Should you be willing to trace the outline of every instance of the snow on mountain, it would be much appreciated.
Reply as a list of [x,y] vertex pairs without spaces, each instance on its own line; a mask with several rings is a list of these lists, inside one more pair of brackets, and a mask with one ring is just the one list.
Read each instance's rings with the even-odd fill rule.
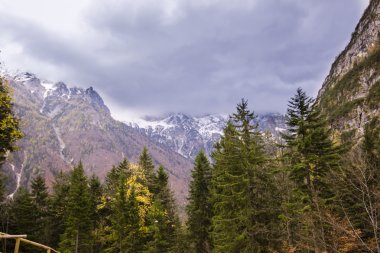
[[[163,118],[155,119],[138,119],[126,123],[135,128],[138,129],[150,138],[187,158],[194,159],[198,152],[202,149],[209,155],[211,154],[214,145],[219,139],[228,120],[228,116],[216,114],[206,115],[198,117],[194,117],[181,113],[175,113]],[[284,131],[285,127],[284,116],[276,113],[267,113],[269,114],[258,115],[257,120],[261,131],[270,131],[274,137],[278,138],[280,132]]]
[[12,95],[14,103],[14,113],[20,118],[22,131],[25,136],[18,142],[19,150],[10,155],[7,162],[0,169],[8,177],[6,188],[9,195],[20,187],[27,187],[37,172],[44,175],[48,185],[51,185],[55,175],[61,170],[68,170],[81,161],[88,175],[97,174],[102,180],[112,167],[126,157],[132,162],[136,162],[143,148],[147,146],[156,165],[160,164],[164,166],[168,173],[171,186],[180,205],[183,206],[186,201],[187,187],[193,162],[150,139],[140,131],[112,118],[111,113],[101,97],[92,87],[86,88],[71,87],[62,82],[52,82],[38,78],[33,74],[25,72],[15,72],[3,71],[0,66],[1,77],[8,81],[13,90]]

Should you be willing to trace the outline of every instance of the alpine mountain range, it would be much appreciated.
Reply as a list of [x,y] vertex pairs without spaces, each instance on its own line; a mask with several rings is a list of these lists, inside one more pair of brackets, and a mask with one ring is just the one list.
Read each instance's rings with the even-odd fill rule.
[[[34,74],[26,72],[13,73],[9,71],[2,70],[1,75],[11,84],[14,101],[14,109],[17,116],[21,119],[22,130],[25,135],[19,143],[20,150],[10,155],[3,169],[8,178],[7,183],[8,192],[12,196],[20,186],[28,187],[31,180],[36,174],[43,173],[50,187],[55,175],[61,171],[70,170],[72,166],[82,162],[88,174],[94,174],[103,179],[112,166],[126,158],[133,162],[137,161],[138,157],[144,146],[148,148],[156,165],[162,164],[168,172],[172,189],[180,205],[186,203],[187,187],[190,177],[194,159],[198,152],[203,149],[209,157],[214,145],[219,139],[228,120],[228,115],[213,114],[201,116],[193,116],[180,113],[173,113],[160,118],[150,117],[143,119],[133,119],[127,122],[121,122],[113,118],[109,109],[98,92],[91,87],[86,89],[69,86],[62,82],[53,82],[42,79]],[[269,133],[272,138],[279,138],[279,133],[285,129],[285,121],[284,116],[278,113],[258,114],[257,122],[261,131]]]

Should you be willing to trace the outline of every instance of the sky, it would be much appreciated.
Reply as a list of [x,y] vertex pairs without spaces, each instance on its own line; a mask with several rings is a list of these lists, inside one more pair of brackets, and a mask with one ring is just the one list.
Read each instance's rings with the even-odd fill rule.
[[38,76],[53,81],[64,81],[70,86],[87,87],[92,86],[101,94],[115,118],[122,120],[145,116],[157,116],[174,112],[180,112],[192,115],[202,115],[212,113],[230,114],[242,97],[248,99],[249,107],[257,113],[276,112],[284,113],[289,99],[299,86],[315,97],[335,58],[345,47],[369,0],[158,0],[32,0],[0,0],[0,60],[7,69],[33,72]]

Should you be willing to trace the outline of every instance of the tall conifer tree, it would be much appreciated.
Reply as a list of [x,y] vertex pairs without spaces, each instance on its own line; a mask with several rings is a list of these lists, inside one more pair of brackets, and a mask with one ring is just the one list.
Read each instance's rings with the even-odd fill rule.
[[275,247],[277,237],[275,230],[278,212],[275,208],[273,193],[275,189],[271,182],[267,164],[267,159],[262,141],[261,135],[255,122],[255,115],[248,110],[247,101],[243,100],[237,107],[237,112],[231,116],[230,121],[224,131],[224,135],[216,146],[215,151],[212,156],[214,160],[212,183],[213,187],[213,207],[214,215],[212,219],[214,252],[266,252]]
[[84,172],[83,166],[81,163],[71,171],[69,189],[67,199],[67,217],[65,223],[65,230],[60,245],[62,252],[74,252],[76,253],[81,252],[85,253],[90,251],[91,218],[91,206],[89,186],[87,178]]
[[92,237],[91,240],[91,253],[100,252],[99,237],[97,233],[97,229],[100,223],[101,218],[101,214],[99,210],[98,211],[98,207],[101,203],[102,191],[102,186],[100,181],[98,177],[94,175],[93,174],[89,181],[90,194],[91,212],[91,218],[90,216],[91,222]]
[[190,239],[194,247],[196,253],[206,253],[211,251],[211,238],[210,234],[212,213],[211,201],[210,196],[211,192],[211,169],[210,164],[204,152],[205,151],[200,151],[195,160],[195,165],[192,174],[192,179],[190,183],[189,198],[188,200],[187,213],[188,218],[187,223]]
[[173,195],[170,189],[168,180],[169,178],[165,171],[163,166],[159,166],[155,180],[154,188],[155,190],[153,198],[153,204],[151,208],[148,216],[148,220],[150,231],[150,235],[149,241],[146,247],[146,252],[170,252],[171,248],[174,246],[178,227],[177,220],[177,216],[175,203]]
[[50,215],[49,220],[49,230],[51,234],[51,238],[49,244],[54,248],[58,248],[60,240],[60,238],[63,234],[65,230],[65,222],[67,219],[68,211],[67,213],[68,203],[68,198],[67,194],[69,190],[69,184],[70,186],[69,178],[69,173],[65,173],[61,171],[54,177],[53,190],[50,205],[49,211]]
[[289,102],[286,118],[286,122],[288,126],[287,133],[283,134],[288,151],[288,155],[290,162],[290,169],[289,176],[295,183],[296,191],[300,203],[304,203],[300,210],[306,215],[305,221],[309,221],[305,226],[306,234],[309,229],[311,233],[305,237],[312,238],[314,251],[320,252],[327,249],[327,238],[326,225],[323,220],[324,208],[328,200],[332,198],[332,192],[327,183],[327,178],[331,170],[337,167],[339,158],[338,151],[330,139],[329,132],[326,126],[326,122],[317,108],[313,106],[314,100],[306,95],[306,93],[299,88],[294,96]]
[[39,240],[40,243],[46,244],[50,244],[50,238],[51,234],[49,230],[49,199],[48,190],[43,177],[40,173],[32,180],[31,187],[32,189],[31,194],[36,210],[35,209],[36,218],[35,222],[37,230],[36,232],[36,236]]
[[144,147],[142,152],[139,157],[139,161],[138,163],[144,174],[147,181],[148,187],[150,192],[154,192],[155,176],[154,165],[151,157],[149,154],[147,147]]
[[13,234],[27,234],[29,239],[34,240],[38,239],[37,234],[38,228],[36,223],[37,215],[36,210],[36,206],[33,201],[31,194],[24,188],[20,188],[14,196],[13,200],[10,205],[10,217],[9,232]]

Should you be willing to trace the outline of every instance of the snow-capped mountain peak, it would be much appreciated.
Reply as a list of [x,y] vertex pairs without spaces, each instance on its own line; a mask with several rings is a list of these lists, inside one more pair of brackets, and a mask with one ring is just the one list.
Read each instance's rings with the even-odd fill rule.
[[[202,149],[210,156],[214,145],[220,138],[230,116],[218,114],[213,114],[195,117],[182,113],[173,113],[166,117],[155,119],[138,119],[126,123],[131,126],[138,129],[150,138],[187,158],[194,159],[198,152]],[[257,120],[259,124],[260,130],[270,132],[277,137],[284,127],[284,118],[282,115],[275,113],[270,113],[257,116]]]

